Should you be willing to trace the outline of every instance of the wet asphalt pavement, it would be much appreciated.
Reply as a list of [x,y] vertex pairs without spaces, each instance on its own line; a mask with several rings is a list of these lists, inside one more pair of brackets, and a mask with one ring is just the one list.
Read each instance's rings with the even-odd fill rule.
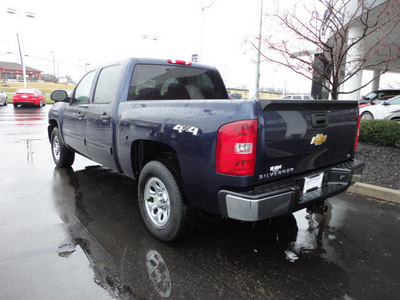
[[201,215],[194,236],[172,244],[163,243],[153,238],[142,223],[136,197],[136,183],[130,179],[110,171],[87,159],[77,156],[72,169],[57,169],[53,164],[47,134],[47,113],[49,106],[39,109],[15,109],[10,105],[0,108],[0,283],[0,299],[240,299],[399,299],[400,290],[400,207],[345,193],[326,202],[330,208],[328,216],[309,215],[303,210],[291,216],[253,224],[247,224]]

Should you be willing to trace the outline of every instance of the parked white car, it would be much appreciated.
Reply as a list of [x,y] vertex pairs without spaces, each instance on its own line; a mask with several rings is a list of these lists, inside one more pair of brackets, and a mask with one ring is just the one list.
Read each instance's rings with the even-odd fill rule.
[[360,115],[362,120],[377,119],[382,119],[387,115],[392,112],[400,109],[400,96],[397,96],[376,105],[367,106],[360,109]]
[[4,91],[0,91],[0,105],[7,105],[8,101],[8,97],[6,93]]
[[310,95],[287,95],[285,96],[284,96],[280,99],[287,100],[313,100],[313,97]]

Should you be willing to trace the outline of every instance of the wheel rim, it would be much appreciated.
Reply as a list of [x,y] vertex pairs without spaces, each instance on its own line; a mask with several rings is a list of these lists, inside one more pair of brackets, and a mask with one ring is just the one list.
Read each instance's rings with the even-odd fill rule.
[[60,157],[60,145],[59,140],[57,136],[54,136],[53,143],[52,142],[53,154],[56,161],[59,161]]
[[369,113],[364,113],[363,115],[362,113],[361,119],[365,120],[369,120],[373,119],[372,115]]
[[170,201],[169,194],[165,186],[162,181],[155,177],[152,177],[147,181],[144,192],[144,198],[146,210],[148,215],[150,219],[155,225],[160,227],[165,225],[168,221],[170,216]]

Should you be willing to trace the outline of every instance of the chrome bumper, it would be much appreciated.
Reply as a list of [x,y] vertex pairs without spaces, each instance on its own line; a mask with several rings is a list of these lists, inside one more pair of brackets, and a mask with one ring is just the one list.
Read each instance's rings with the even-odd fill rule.
[[[221,209],[223,213],[230,218],[243,221],[256,221],[278,216],[289,214],[338,194],[345,191],[351,185],[360,180],[364,167],[364,163],[357,161],[350,161],[331,168],[320,170],[306,174],[293,178],[275,183],[264,185],[247,192],[243,192],[239,193],[226,190],[221,190],[218,196]],[[303,194],[302,187],[305,178],[324,171],[324,177],[322,187],[312,191]]]

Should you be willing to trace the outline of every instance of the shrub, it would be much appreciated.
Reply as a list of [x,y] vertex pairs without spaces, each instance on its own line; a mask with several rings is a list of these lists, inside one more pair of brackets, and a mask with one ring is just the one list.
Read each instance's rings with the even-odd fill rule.
[[359,141],[373,144],[378,145],[389,146],[393,146],[400,145],[400,125],[397,121],[381,120],[363,120],[361,123]]

